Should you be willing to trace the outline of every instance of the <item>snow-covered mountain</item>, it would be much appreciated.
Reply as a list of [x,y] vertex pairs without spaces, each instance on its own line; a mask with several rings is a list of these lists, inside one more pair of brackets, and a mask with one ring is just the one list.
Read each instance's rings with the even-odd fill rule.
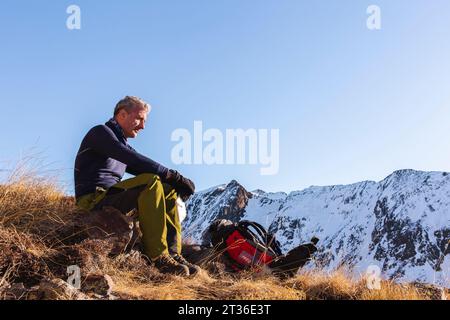
[[450,173],[440,172],[425,172],[410,170],[401,170],[395,172],[380,182],[367,181],[353,184],[321,187],[314,186],[301,191],[286,193],[267,193],[261,190],[249,192],[236,181],[196,193],[187,204],[188,218],[183,222],[185,237],[200,241],[201,233],[215,219],[224,218],[236,221],[243,219],[257,221],[276,234],[285,251],[310,240],[312,236],[320,237],[319,252],[313,264],[330,271],[344,265],[352,268],[354,272],[364,274],[369,266],[376,266],[380,268],[382,277],[404,281],[418,281],[443,285],[450,287],[450,256],[446,257],[440,267],[442,271],[436,268],[450,237]]

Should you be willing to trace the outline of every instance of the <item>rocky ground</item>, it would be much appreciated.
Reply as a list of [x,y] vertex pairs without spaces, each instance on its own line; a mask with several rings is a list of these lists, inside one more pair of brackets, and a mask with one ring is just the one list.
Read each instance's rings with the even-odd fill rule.
[[[140,251],[139,240],[139,230],[132,212],[127,217],[112,209],[88,213],[75,209],[73,197],[67,197],[53,185],[37,179],[23,179],[0,186],[0,299],[30,299],[34,300],[55,299],[100,299],[104,300],[127,299],[278,299],[288,300],[323,299],[442,299],[447,297],[448,292],[439,288],[416,283],[398,284],[391,281],[381,281],[379,290],[368,289],[367,279],[350,277],[344,269],[331,273],[326,273],[319,270],[304,272],[291,279],[281,280],[269,274],[254,274],[250,273],[228,274],[215,262],[204,265],[204,273],[188,278],[164,275],[157,271]],[[79,289],[73,279],[78,269],[80,277]]]

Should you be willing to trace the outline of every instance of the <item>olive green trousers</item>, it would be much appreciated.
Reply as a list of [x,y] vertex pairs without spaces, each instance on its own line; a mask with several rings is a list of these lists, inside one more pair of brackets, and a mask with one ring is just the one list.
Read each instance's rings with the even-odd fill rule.
[[181,254],[181,229],[176,202],[177,196],[175,189],[167,184],[163,184],[158,176],[153,174],[144,174],[122,181],[114,185],[108,189],[97,188],[96,193],[85,195],[77,199],[77,206],[88,211],[95,210],[99,210],[105,206],[113,207],[125,214],[137,208],[139,225],[142,233],[142,241],[145,253],[149,258],[154,259],[163,254]]

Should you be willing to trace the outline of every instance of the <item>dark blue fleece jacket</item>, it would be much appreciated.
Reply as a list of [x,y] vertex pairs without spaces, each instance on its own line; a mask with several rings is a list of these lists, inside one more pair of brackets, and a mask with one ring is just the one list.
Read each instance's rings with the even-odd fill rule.
[[96,187],[102,187],[106,189],[119,182],[120,182],[125,172],[135,175],[150,173],[156,174],[163,178],[166,177],[168,169],[160,164],[138,153],[130,146],[129,146],[121,128],[115,120],[111,119],[104,125],[99,125],[94,127],[87,133],[82,142],[76,157],[74,174],[75,186],[75,195],[77,199],[84,195],[95,192]]

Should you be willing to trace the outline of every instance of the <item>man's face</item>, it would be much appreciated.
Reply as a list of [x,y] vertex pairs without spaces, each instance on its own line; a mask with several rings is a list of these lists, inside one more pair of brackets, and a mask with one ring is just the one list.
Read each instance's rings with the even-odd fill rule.
[[117,122],[118,122],[122,129],[126,138],[135,138],[140,130],[143,130],[145,127],[145,123],[147,119],[148,112],[144,107],[137,106],[128,113],[125,109],[122,109],[116,117]]

